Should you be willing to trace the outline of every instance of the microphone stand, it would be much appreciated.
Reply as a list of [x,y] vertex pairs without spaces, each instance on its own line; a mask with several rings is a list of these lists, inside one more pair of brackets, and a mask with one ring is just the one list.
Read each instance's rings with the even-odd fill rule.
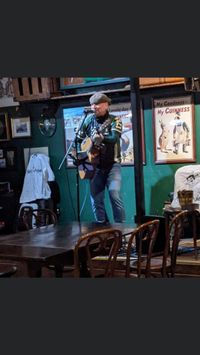
[[82,120],[78,128],[75,133],[75,137],[73,141],[71,143],[65,155],[62,160],[58,169],[59,170],[60,170],[67,156],[68,156],[71,149],[74,143],[75,143],[75,152],[77,161],[76,168],[76,182],[77,200],[77,216],[79,224],[80,222],[80,196],[79,181],[78,158],[78,150],[77,137],[82,128],[84,123],[87,116],[90,111],[88,110],[84,110],[84,115]]
[[70,145],[68,149],[61,162],[58,168],[58,170],[60,170],[63,164],[71,149],[74,142],[74,140],[73,140]]

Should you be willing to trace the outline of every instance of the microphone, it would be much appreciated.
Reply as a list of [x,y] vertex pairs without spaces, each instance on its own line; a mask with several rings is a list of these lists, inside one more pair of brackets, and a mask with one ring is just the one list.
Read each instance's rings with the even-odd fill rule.
[[93,112],[95,111],[90,108],[85,107],[84,109],[84,113],[88,113],[86,114],[91,113],[95,113]]

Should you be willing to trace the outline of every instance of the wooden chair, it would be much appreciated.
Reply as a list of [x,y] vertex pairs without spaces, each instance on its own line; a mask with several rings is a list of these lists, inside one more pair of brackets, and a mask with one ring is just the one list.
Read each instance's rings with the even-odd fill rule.
[[16,218],[15,225],[15,232],[18,232],[28,230],[31,228],[32,228],[32,225],[30,223],[26,223],[28,222],[28,215],[32,208],[33,207],[28,206],[24,206],[22,207],[21,207]]
[[[146,278],[151,276],[151,261],[153,248],[158,234],[158,230],[160,221],[158,220],[152,220],[141,225],[134,230],[131,235],[128,242],[126,256],[125,277],[136,277],[140,278],[142,276],[146,277]],[[131,261],[131,253],[134,247],[136,251],[135,260]],[[142,251],[144,244],[145,242],[145,248],[147,251],[144,255]]]
[[[85,276],[94,278],[95,277],[114,277],[117,254],[121,246],[122,240],[122,233],[120,230],[111,228],[109,229],[103,229],[86,234],[78,240],[74,250],[74,276],[77,277]],[[96,261],[101,259],[103,256],[103,261],[101,267],[101,269],[98,273],[96,266]]]
[[13,265],[6,263],[0,263],[0,278],[4,278],[13,276],[17,271],[17,267],[14,265]]
[[[184,210],[175,215],[172,219],[169,226],[166,230],[166,243],[164,252],[162,257],[156,257],[152,259],[151,271],[154,276],[159,274],[163,277],[175,277],[176,269],[176,263],[179,244],[181,238],[183,234],[184,229],[184,225],[191,213],[190,211]],[[194,215],[192,218],[195,216],[196,212],[194,210]]]
[[22,216],[23,222],[27,230],[34,228],[40,227],[52,224],[55,225],[57,222],[57,217],[55,213],[51,210],[50,209],[46,209],[38,208],[39,209],[34,209],[30,210]]
[[[55,213],[52,210],[44,208],[40,208],[36,209],[24,209],[24,212],[21,217],[22,219],[21,225],[23,225],[25,230],[34,229],[32,228],[37,228],[49,225],[53,225],[57,224],[57,217]],[[43,267],[56,272],[55,266],[53,265],[47,265]],[[69,270],[65,268],[64,272]]]

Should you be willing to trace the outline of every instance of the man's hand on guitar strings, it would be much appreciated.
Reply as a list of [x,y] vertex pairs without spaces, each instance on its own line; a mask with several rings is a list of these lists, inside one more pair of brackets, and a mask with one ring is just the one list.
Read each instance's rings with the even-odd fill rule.
[[95,133],[97,134],[94,134],[91,138],[92,140],[95,145],[100,145],[104,138],[105,137],[101,134]]

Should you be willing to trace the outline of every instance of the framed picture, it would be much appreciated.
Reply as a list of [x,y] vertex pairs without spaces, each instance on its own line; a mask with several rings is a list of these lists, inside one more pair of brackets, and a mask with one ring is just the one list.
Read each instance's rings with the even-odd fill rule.
[[155,163],[159,164],[196,162],[195,130],[194,123],[194,112],[193,95],[185,95],[187,96],[153,99],[153,117],[154,139],[154,151]]
[[12,78],[4,77],[0,77],[0,107],[6,107],[15,106],[19,106],[19,102],[15,101],[14,100],[14,94],[12,82]]
[[[123,125],[123,129],[121,137],[122,165],[134,165],[134,156],[132,124],[132,118],[131,103],[127,102],[128,103],[122,103],[111,105],[109,110],[111,114],[120,116]],[[65,146],[66,152],[70,152],[70,145],[74,142],[75,136],[75,132],[81,123],[84,117],[84,107],[78,107],[74,108],[63,108],[64,127],[65,135]],[[143,113],[141,110],[142,116],[142,128],[143,144],[142,142],[143,148],[143,163],[145,163],[144,133],[143,117]],[[72,158],[68,154],[66,159],[68,167],[74,167]]]
[[[120,103],[111,105],[109,110],[112,115],[118,116],[121,118],[123,129],[121,137],[121,143],[122,161],[121,165],[134,165],[134,144],[133,140],[132,119],[132,115],[131,104],[132,103],[129,102],[125,103]],[[144,126],[143,111],[141,108],[141,115],[142,123],[141,121],[142,131],[142,148],[143,164],[145,164],[145,156],[144,135]]]
[[63,108],[64,127],[65,137],[65,147],[67,155],[66,158],[66,162],[68,167],[74,167],[73,160],[68,153],[70,153],[71,149],[70,148],[75,138],[75,133],[77,129],[81,123],[84,117],[84,107],[77,107],[75,108]]
[[12,148],[5,147],[7,148],[0,148],[0,170],[4,169],[5,170],[14,170],[17,166],[17,151],[16,147],[10,147]]
[[12,138],[30,137],[31,135],[31,130],[30,117],[22,117],[18,118],[11,118],[11,124]]
[[8,122],[8,117],[7,113],[0,113],[0,141],[2,141],[9,140],[10,138],[10,134]]

